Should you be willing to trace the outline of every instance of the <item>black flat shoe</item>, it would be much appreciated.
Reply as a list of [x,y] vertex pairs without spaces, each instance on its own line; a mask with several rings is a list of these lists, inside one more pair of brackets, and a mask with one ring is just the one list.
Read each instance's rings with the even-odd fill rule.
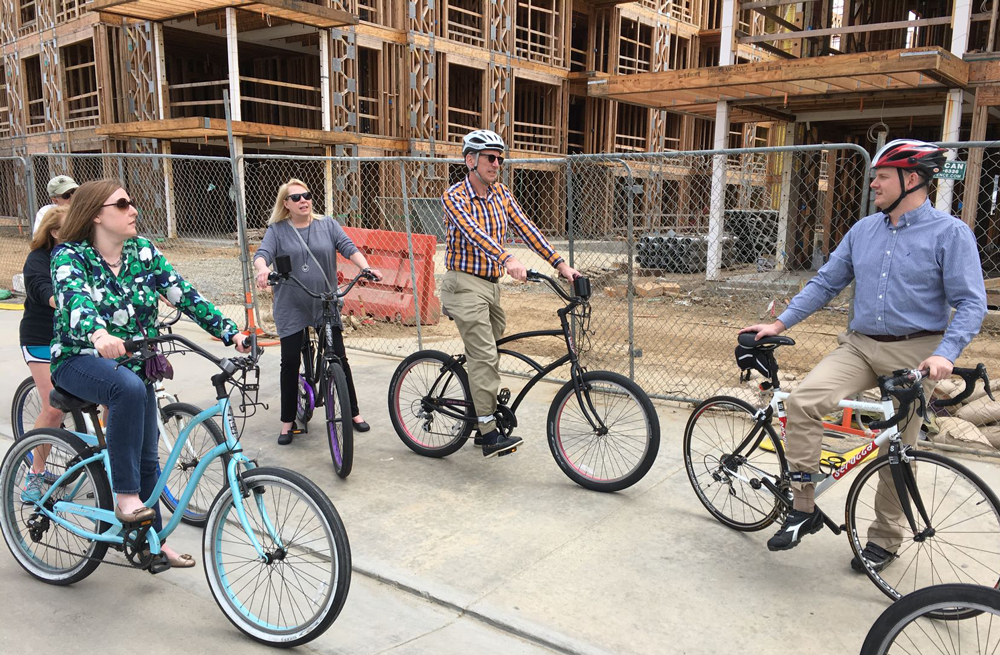
[[359,432],[367,432],[370,430],[370,426],[367,422],[363,421],[352,421],[354,429]]
[[288,445],[292,443],[293,439],[293,432],[287,432],[285,433],[281,433],[278,435],[277,442],[280,445]]

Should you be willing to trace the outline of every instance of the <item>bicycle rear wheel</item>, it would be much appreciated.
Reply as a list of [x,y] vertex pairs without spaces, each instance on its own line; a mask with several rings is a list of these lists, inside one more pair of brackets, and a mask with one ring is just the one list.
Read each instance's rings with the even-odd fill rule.
[[[33,377],[28,377],[20,383],[15,392],[12,403],[11,424],[15,440],[20,439],[24,434],[32,429],[42,408],[41,399],[39,395]],[[86,422],[83,415],[75,410],[71,415],[64,418],[63,427],[82,433],[88,433]]]
[[979,585],[959,584],[943,584],[918,590],[905,596],[888,607],[873,624],[862,647],[860,655],[913,655],[924,653],[939,655],[953,653],[992,655],[1000,649],[1000,591]]
[[[224,433],[214,420],[208,419],[192,429],[176,463],[170,473],[160,499],[171,513],[175,513],[179,501],[197,464],[216,446],[225,443]],[[180,520],[195,527],[204,527],[210,505],[215,496],[226,484],[226,467],[230,456],[224,455],[204,471]],[[171,403],[160,410],[165,434],[161,434],[158,442],[159,460],[161,464],[166,462],[181,433],[202,410],[193,405],[185,403]]]
[[353,422],[350,410],[349,392],[345,374],[340,364],[333,361],[329,366],[324,378],[324,383],[327,436],[334,468],[339,477],[346,478],[351,472],[353,465]]
[[713,516],[725,525],[740,531],[754,531],[762,529],[774,522],[780,513],[781,501],[760,482],[766,478],[776,485],[780,484],[787,467],[781,443],[770,425],[763,424],[764,435],[759,445],[750,444],[737,452],[738,448],[754,427],[756,408],[741,399],[724,396],[717,396],[705,400],[694,409],[685,428],[683,444],[685,467],[690,482],[700,501]]
[[388,395],[389,414],[395,431],[404,444],[418,454],[431,457],[445,457],[457,451],[463,446],[475,427],[475,422],[448,416],[440,411],[444,407],[453,413],[468,416],[475,414],[466,371],[462,366],[454,366],[448,371],[444,367],[454,362],[452,357],[441,351],[425,350],[410,355],[399,364],[391,379]]
[[[11,552],[20,565],[32,576],[50,584],[67,585],[83,579],[97,568],[108,547],[106,542],[92,541],[79,536],[37,512],[35,502],[25,502],[22,491],[34,457],[41,456],[38,451],[47,449],[43,494],[77,460],[87,447],[78,437],[62,429],[43,428],[28,432],[9,449],[0,468],[0,529]],[[52,494],[52,499],[107,510],[113,509],[111,492],[102,467],[93,462],[68,479]],[[109,526],[76,514],[60,513],[61,518],[87,531],[104,532]],[[30,520],[35,522],[34,530],[28,525]]]
[[[848,493],[846,522],[851,546],[856,556],[865,563],[868,576],[884,594],[895,600],[908,593],[941,583],[968,583],[994,587],[1000,582],[1000,501],[982,480],[965,466],[935,453],[918,452],[910,449],[907,454],[916,489],[930,519],[930,525],[926,526],[917,511],[912,494],[906,499],[913,513],[919,534],[913,534],[903,513],[902,504],[895,492],[888,455],[879,457],[863,469]],[[873,539],[880,546],[896,554],[895,560],[880,572],[875,572],[860,555],[868,541]],[[884,488],[879,488],[880,478],[885,480]]]
[[351,553],[347,535],[338,513],[327,496],[311,481],[295,472],[276,468],[259,468],[244,472],[240,478],[249,495],[235,499],[243,506],[254,535],[267,554],[267,561],[261,560],[238,519],[233,496],[228,489],[221,492],[212,504],[204,537],[205,573],[215,600],[228,619],[240,630],[255,640],[272,645],[292,647],[311,641],[325,632],[338,616],[347,598],[351,577]]

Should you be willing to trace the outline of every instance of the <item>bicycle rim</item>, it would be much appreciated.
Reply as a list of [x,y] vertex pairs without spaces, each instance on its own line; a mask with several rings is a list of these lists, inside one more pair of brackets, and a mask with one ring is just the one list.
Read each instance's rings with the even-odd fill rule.
[[16,391],[12,404],[12,427],[15,440],[21,438],[27,431],[31,430],[41,411],[41,400],[36,387],[32,378],[28,378],[22,382]]
[[[973,473],[962,465],[937,454],[911,451],[909,455],[917,489],[930,520],[930,526],[924,525],[910,497],[918,532],[915,536],[902,512],[902,505],[894,490],[887,456],[880,457],[862,471],[849,492],[847,503],[847,524],[852,547],[857,557],[871,539],[896,556],[892,563],[879,573],[866,566],[869,577],[885,594],[894,599],[916,590],[945,583],[967,583],[995,587],[1000,581],[1000,503],[990,489]],[[882,489],[878,482],[883,476],[886,482]]]
[[346,378],[339,364],[331,364],[325,382],[327,429],[329,445],[335,471],[339,477],[346,478],[350,473],[353,467],[353,425],[350,413],[350,403]]
[[[0,523],[7,544],[18,563],[34,577],[53,584],[69,584],[85,577],[96,568],[107,549],[107,543],[93,541],[80,537],[53,521],[42,518],[36,511],[36,505],[21,498],[34,456],[45,456],[45,493],[83,449],[83,443],[71,434],[61,430],[41,429],[28,433],[10,448],[0,469]],[[53,494],[53,499],[93,508],[111,509],[111,496],[101,468],[91,465],[82,470]],[[61,514],[60,517],[86,531],[104,531],[107,525],[74,514]],[[33,536],[27,522],[32,518],[42,521],[44,528]],[[39,449],[47,447],[49,451],[46,457]]]
[[307,642],[323,633],[336,618],[345,601],[350,580],[350,552],[343,526],[328,498],[306,479],[291,471],[261,468],[246,473],[241,477],[250,495],[240,498],[254,535],[269,556],[267,562],[261,560],[238,519],[232,494],[227,490],[219,494],[212,506],[204,541],[206,575],[217,602],[227,617],[242,631],[258,641],[275,645],[292,646]]
[[861,650],[861,655],[916,655],[925,653],[937,655],[980,654],[992,654],[1000,651],[1000,591],[979,585],[946,584],[927,588],[909,594],[886,609],[873,625]]
[[583,388],[578,398],[572,382],[566,383],[557,395],[550,409],[547,428],[551,452],[567,476],[582,486],[597,491],[617,491],[633,485],[647,473],[658,453],[659,435],[658,420],[650,401],[638,386],[623,376],[605,371],[585,372],[581,381]]
[[717,397],[708,399],[696,407],[688,421],[684,435],[684,455],[686,472],[696,495],[708,511],[718,520],[729,527],[743,531],[753,531],[765,528],[777,518],[781,503],[760,481],[766,478],[778,484],[786,466],[773,431],[765,427],[766,433],[760,445],[751,451],[747,447],[737,454],[736,450],[753,429],[755,408],[740,399],[728,397]]

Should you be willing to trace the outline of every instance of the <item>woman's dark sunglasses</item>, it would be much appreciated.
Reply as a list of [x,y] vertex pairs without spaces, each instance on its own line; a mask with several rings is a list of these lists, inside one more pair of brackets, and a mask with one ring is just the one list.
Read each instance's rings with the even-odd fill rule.
[[102,207],[114,206],[121,210],[126,210],[129,206],[136,207],[135,203],[129,199],[123,198],[119,198],[115,203],[111,203],[103,204]]
[[69,200],[73,195],[75,193],[76,189],[72,189],[62,194],[61,193],[61,198],[65,200]]
[[312,200],[312,193],[307,191],[303,193],[291,194],[290,193],[287,198],[294,202],[298,202],[302,199],[307,200]]
[[498,159],[500,165],[502,165],[504,161],[504,157],[502,156],[491,154],[484,155],[490,164],[496,163]]

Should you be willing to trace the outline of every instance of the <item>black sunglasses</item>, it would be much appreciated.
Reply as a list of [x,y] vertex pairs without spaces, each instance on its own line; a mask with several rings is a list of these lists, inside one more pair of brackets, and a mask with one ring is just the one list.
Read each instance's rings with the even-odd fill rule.
[[498,161],[501,166],[504,161],[504,157],[502,156],[491,154],[484,155],[488,162],[492,164]]
[[126,210],[129,206],[136,207],[135,203],[128,199],[124,198],[120,198],[114,203],[107,203],[100,206],[105,207],[114,206],[121,210]]
[[73,195],[75,193],[76,189],[75,188],[62,194],[61,195],[60,197],[65,200],[69,200]]
[[312,200],[312,193],[307,191],[303,193],[291,194],[290,193],[287,198],[294,202],[298,202],[302,199],[307,200]]

